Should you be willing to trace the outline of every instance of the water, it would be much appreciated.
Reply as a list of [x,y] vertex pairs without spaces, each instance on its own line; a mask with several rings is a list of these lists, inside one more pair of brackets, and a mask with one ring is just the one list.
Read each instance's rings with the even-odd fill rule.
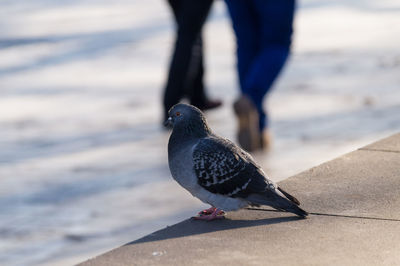
[[[166,148],[169,133],[161,128],[160,98],[172,43],[173,26],[166,3],[158,0],[80,1],[13,1],[0,3],[0,153],[0,265],[69,265],[79,262],[186,218],[205,206],[182,189],[171,180],[167,165]],[[293,56],[266,103],[270,111],[274,143],[270,153],[255,153],[256,158],[273,180],[277,181],[400,130],[400,51],[399,6],[393,1],[352,1],[328,1],[323,3],[309,0],[301,2],[296,22]],[[236,127],[231,105],[237,94],[233,37],[223,2],[217,1],[205,30],[207,45],[207,82],[211,96],[224,99],[224,108],[207,114],[211,127],[220,135],[234,139]]]

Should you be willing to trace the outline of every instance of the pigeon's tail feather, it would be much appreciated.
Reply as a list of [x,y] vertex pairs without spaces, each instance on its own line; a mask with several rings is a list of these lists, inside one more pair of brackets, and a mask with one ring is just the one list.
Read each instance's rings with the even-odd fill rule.
[[251,204],[266,205],[267,205],[279,210],[282,210],[293,213],[303,218],[305,218],[308,214],[306,211],[301,208],[291,201],[277,194],[273,193],[270,191],[262,194],[251,194],[247,199]]
[[304,210],[296,205],[291,205],[293,206],[285,210],[291,212],[303,218],[306,218],[304,217],[308,216],[308,212]]
[[295,204],[298,205],[300,205],[300,202],[296,199],[298,198],[296,198],[279,187],[278,188],[278,189],[281,193],[285,195],[286,199],[287,198]]

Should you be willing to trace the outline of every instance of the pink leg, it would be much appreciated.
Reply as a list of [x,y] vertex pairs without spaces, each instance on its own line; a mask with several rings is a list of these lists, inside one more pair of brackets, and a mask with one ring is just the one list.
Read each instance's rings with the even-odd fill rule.
[[217,219],[224,219],[225,217],[225,213],[223,210],[213,207],[204,211],[210,211],[208,210],[213,209],[212,213],[208,214],[201,214],[204,212],[200,212],[200,213],[200,215],[193,217],[194,219],[199,220],[204,220],[209,221]]
[[211,207],[208,209],[203,210],[198,213],[200,215],[209,215],[213,213],[216,208],[215,207]]
[[[216,209],[215,207],[211,207],[208,209],[203,210],[198,213],[200,215],[211,215]],[[224,215],[225,213],[224,211],[220,209],[218,213],[218,215]]]

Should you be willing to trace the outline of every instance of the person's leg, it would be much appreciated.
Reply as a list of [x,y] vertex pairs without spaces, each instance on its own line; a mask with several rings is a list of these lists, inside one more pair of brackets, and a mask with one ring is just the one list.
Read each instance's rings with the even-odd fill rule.
[[241,94],[239,98],[234,103],[233,107],[238,120],[238,124],[237,139],[241,147],[249,151],[253,151],[258,149],[261,147],[260,142],[261,136],[259,126],[259,118],[257,110],[251,97],[253,92],[246,85],[246,78],[258,53],[259,45],[258,24],[256,19],[256,14],[254,2],[250,0],[226,0],[236,38],[237,52],[237,65]]
[[256,14],[254,3],[250,0],[226,0],[226,2],[232,22],[232,26],[234,30],[236,38],[237,69],[238,73],[241,93],[241,95],[235,102],[233,107],[238,120],[238,124],[237,139],[241,147],[249,151],[253,151],[260,148],[260,140],[259,119],[257,111],[251,97],[251,92],[248,87],[245,86],[246,78],[254,60],[257,56],[259,47],[258,25],[255,20]]
[[174,81],[174,76],[179,75],[176,73],[175,66],[176,65],[175,61],[177,61],[176,57],[178,57],[176,49],[176,45],[178,41],[178,31],[179,27],[178,20],[179,15],[181,12],[182,0],[167,0],[172,12],[176,28],[175,33],[175,44],[174,49],[172,53],[169,69],[169,73],[168,78],[164,92],[163,98],[164,112],[164,120],[168,117],[167,113],[174,102],[178,102],[183,96],[183,92],[178,89],[174,89],[173,85]]
[[191,63],[193,46],[200,33],[202,27],[210,9],[213,0],[190,1],[192,0],[181,0],[179,7],[179,11],[177,14],[177,22],[178,26],[175,46],[170,66],[167,84],[164,93],[164,110],[166,115],[169,109],[175,104],[179,102],[185,93],[185,87],[187,80],[188,71]]
[[259,52],[247,73],[244,83],[246,90],[250,92],[250,96],[257,108],[260,118],[260,131],[268,126],[268,119],[263,108],[263,100],[281,71],[288,57],[290,50],[293,20],[295,5],[295,0],[253,0],[256,7],[259,33],[260,38],[259,42],[260,48]]
[[171,9],[176,23],[177,23],[177,19],[179,12],[182,0],[167,0],[168,3]]
[[237,68],[238,72],[240,87],[242,94],[249,94],[245,85],[246,76],[258,52],[258,40],[259,36],[257,34],[258,31],[256,22],[254,18],[256,14],[252,0],[225,0],[232,22],[232,26],[235,33],[236,39]]
[[188,72],[188,77],[186,83],[185,89],[186,93],[189,98],[191,104],[197,106],[203,104],[206,100],[204,88],[203,78],[204,74],[203,55],[203,45],[202,34],[201,31],[193,46],[192,53],[192,58],[190,66]]
[[222,104],[222,100],[212,100],[207,96],[203,78],[204,74],[204,60],[203,62],[204,47],[201,35],[201,32],[193,47],[192,56],[192,61],[190,65],[187,81],[185,88],[186,93],[189,98],[191,104],[197,107],[202,110],[206,110],[211,109],[218,107]]

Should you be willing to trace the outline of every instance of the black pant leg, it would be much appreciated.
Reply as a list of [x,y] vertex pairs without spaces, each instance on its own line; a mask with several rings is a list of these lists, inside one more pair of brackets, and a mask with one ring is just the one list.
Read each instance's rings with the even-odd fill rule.
[[[181,0],[177,14],[177,21],[178,27],[174,50],[170,66],[167,84],[164,93],[164,107],[165,113],[175,104],[179,102],[185,94],[193,95],[193,89],[188,89],[187,85],[191,83],[193,87],[193,81],[189,81],[189,71],[191,67],[191,62],[193,62],[193,54],[195,43],[200,36],[202,27],[209,12],[213,0],[198,0],[194,1],[190,0]],[[196,69],[203,71],[200,67],[193,67]],[[202,65],[202,59],[197,61]],[[198,77],[198,73],[193,77]]]
[[188,75],[187,84],[185,88],[185,91],[189,99],[191,104],[199,107],[204,105],[206,101],[207,97],[206,96],[204,82],[203,78],[204,74],[204,68],[203,57],[204,49],[202,37],[200,32],[199,36],[196,40],[193,48],[192,55],[192,60],[189,71]]

